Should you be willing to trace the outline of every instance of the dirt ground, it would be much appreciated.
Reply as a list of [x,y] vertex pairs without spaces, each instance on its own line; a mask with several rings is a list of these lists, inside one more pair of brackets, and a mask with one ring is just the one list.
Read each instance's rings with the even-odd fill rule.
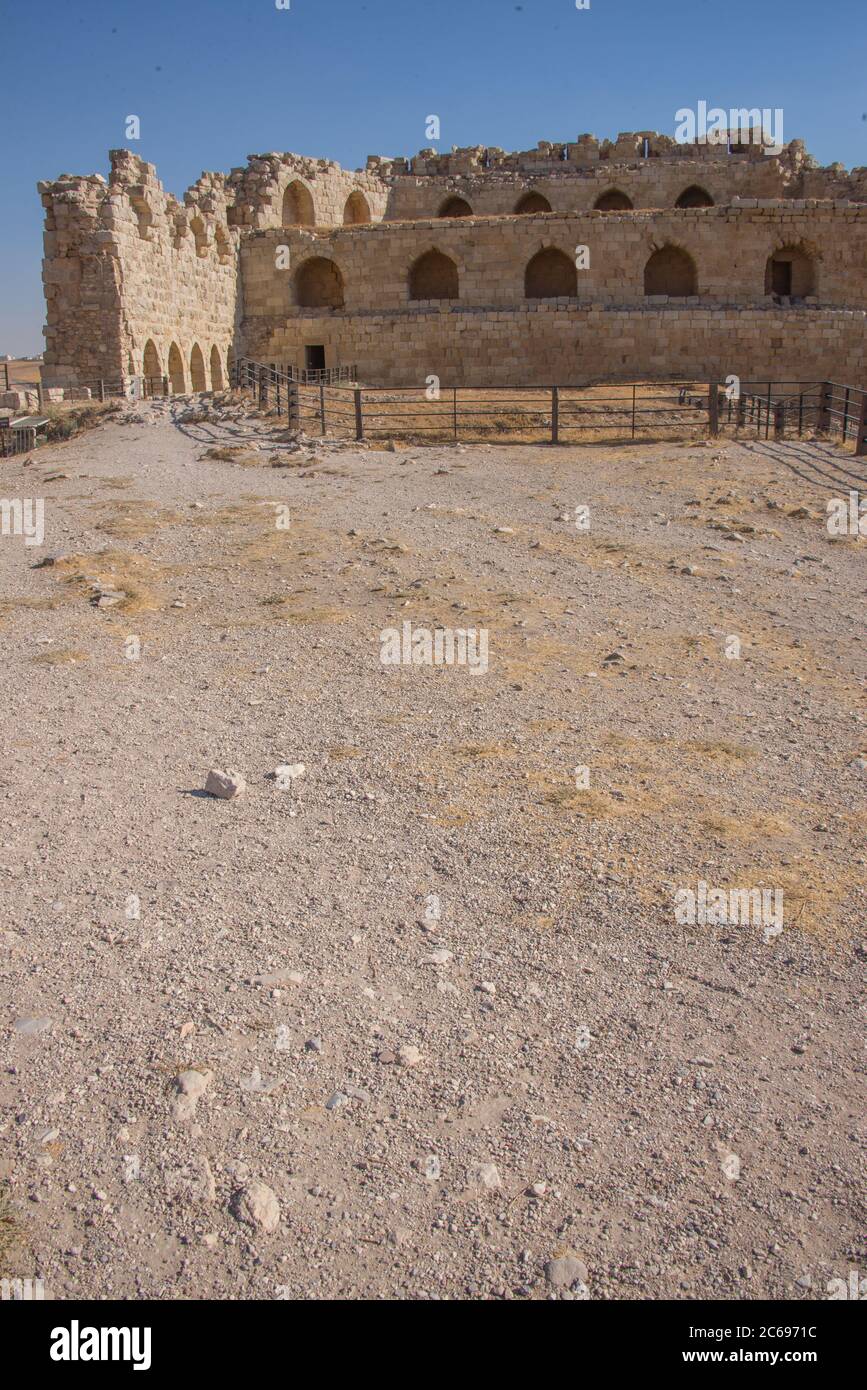
[[[390,451],[327,445],[293,451],[267,419],[207,420],[180,399],[130,407],[94,432],[2,465],[4,497],[45,497],[45,545],[0,537],[2,729],[0,987],[0,1166],[18,1233],[7,1271],[44,1278],[48,1298],[367,1298],[814,1299],[865,1263],[863,1138],[865,899],[865,540],[827,534],[825,500],[867,487],[864,464],[823,443],[728,442],[575,447],[462,446]],[[403,624],[488,631],[488,670],[381,663],[381,632]],[[674,895],[697,885],[781,890],[785,923],[680,924]],[[209,768],[238,769],[248,790],[232,802],[203,794]],[[305,764],[305,775],[273,779],[282,764]]]

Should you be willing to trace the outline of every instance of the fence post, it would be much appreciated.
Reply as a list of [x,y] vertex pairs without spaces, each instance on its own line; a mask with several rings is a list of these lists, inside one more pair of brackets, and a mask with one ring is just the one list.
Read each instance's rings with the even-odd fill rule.
[[324,383],[320,383],[320,406],[321,428],[321,434],[323,437],[326,433],[326,418],[325,395],[325,388]]
[[361,388],[355,388],[354,394],[355,404],[356,438],[359,442],[364,439],[363,426],[363,417],[362,394]]
[[555,386],[552,389],[551,420],[551,441],[554,445],[559,442],[559,388]]
[[103,379],[100,379],[98,384],[99,396],[100,401],[103,402],[105,401],[105,384]]
[[457,395],[457,390],[456,386],[453,390],[453,436],[456,441],[458,437],[458,418]]
[[817,415],[817,432],[828,432],[830,425],[830,405],[832,394],[832,384],[828,381],[822,383],[819,394],[819,403]]
[[709,381],[708,390],[709,433],[713,438],[719,435],[719,381],[713,378]]
[[746,425],[747,407],[747,397],[741,392],[738,397],[737,418],[737,428],[742,428]]
[[855,445],[855,455],[859,457],[867,455],[867,391],[861,391],[861,403],[856,430]]
[[[43,407],[43,390],[41,381],[36,383],[38,408],[41,414]],[[8,381],[8,366],[7,368],[7,383]]]

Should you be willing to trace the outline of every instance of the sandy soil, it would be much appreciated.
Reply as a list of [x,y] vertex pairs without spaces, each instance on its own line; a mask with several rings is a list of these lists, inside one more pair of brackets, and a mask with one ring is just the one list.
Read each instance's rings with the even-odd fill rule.
[[[180,400],[149,403],[82,437],[3,464],[3,495],[46,498],[45,546],[0,538],[2,730],[0,988],[0,1168],[21,1233],[9,1272],[45,1278],[49,1297],[825,1298],[827,1281],[864,1266],[862,978],[865,930],[864,541],[828,537],[824,501],[865,483],[864,465],[821,443],[438,448],[281,450],[268,421],[203,422]],[[403,623],[489,630],[489,670],[381,665],[380,632]],[[716,886],[783,890],[785,926],[678,924],[674,893],[701,880]],[[247,794],[226,802],[202,794],[210,767],[240,770]],[[288,789],[269,775],[286,762],[307,767]],[[209,445],[241,447],[243,463],[205,458]]]

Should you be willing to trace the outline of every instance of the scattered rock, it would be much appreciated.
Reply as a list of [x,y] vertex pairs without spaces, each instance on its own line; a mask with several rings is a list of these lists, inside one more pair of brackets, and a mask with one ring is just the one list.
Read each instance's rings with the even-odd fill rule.
[[175,1121],[184,1122],[193,1118],[199,1100],[213,1079],[213,1072],[209,1070],[202,1071],[191,1069],[179,1074],[175,1082],[178,1092],[173,1109]]
[[235,1194],[232,1205],[232,1210],[237,1220],[256,1229],[272,1234],[278,1227],[281,1215],[279,1202],[271,1187],[259,1180],[252,1180]]
[[475,1174],[478,1185],[488,1190],[497,1190],[502,1188],[502,1181],[498,1169],[494,1163],[489,1162],[483,1164],[478,1167]]
[[206,778],[205,791],[213,797],[228,800],[235,799],[243,795],[246,789],[245,779],[237,772],[230,770],[211,769]]
[[589,1276],[586,1264],[574,1252],[568,1251],[554,1257],[545,1264],[545,1276],[547,1281],[552,1287],[564,1289],[571,1289],[578,1284],[586,1286]]

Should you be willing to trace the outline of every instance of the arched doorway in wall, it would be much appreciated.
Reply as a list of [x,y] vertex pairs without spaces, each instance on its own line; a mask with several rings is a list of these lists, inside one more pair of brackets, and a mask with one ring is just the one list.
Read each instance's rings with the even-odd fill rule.
[[297,180],[288,185],[284,193],[282,208],[282,225],[286,227],[303,225],[308,226],[315,225],[315,214],[313,198],[309,189],[301,182]]
[[345,204],[343,218],[344,225],[360,225],[370,223],[371,219],[370,208],[366,199],[362,193],[356,190],[348,196]]
[[696,185],[691,185],[682,192],[677,199],[675,204],[676,208],[697,208],[714,207],[714,201],[710,194],[703,187]]
[[411,266],[409,274],[409,300],[414,301],[437,300],[455,300],[459,298],[459,274],[457,264],[451,259],[434,248],[420,256]]
[[536,191],[530,191],[520,198],[514,209],[515,215],[525,215],[551,212],[552,208],[547,198]]
[[207,385],[204,360],[202,352],[197,342],[191,350],[190,359],[190,371],[191,387],[194,392],[199,392],[207,390]]
[[685,250],[671,244],[666,244],[651,255],[646,263],[644,271],[644,293],[649,296],[660,295],[672,297],[684,297],[697,295],[697,274],[695,262]]
[[145,391],[149,394],[162,389],[162,368],[158,352],[154,343],[149,339],[145,345],[143,356],[143,373],[145,380]]
[[183,394],[186,388],[185,383],[185,376],[183,360],[179,349],[173,341],[170,346],[168,358],[168,374],[170,379],[171,391],[175,394]]
[[610,189],[598,197],[594,205],[594,210],[606,212],[615,212],[633,210],[633,204],[630,198],[619,189]]
[[557,248],[549,247],[540,251],[528,262],[525,272],[525,298],[553,298],[577,296],[577,269],[573,259]]
[[438,215],[440,217],[463,217],[472,216],[473,212],[469,203],[463,198],[459,196],[452,196],[447,198],[440,208]]
[[223,389],[224,382],[222,362],[218,348],[215,344],[211,349],[210,358],[211,384],[213,390],[217,391]]
[[806,249],[799,245],[789,245],[775,250],[767,260],[765,274],[765,293],[779,299],[801,300],[816,293],[815,261]]
[[344,304],[344,287],[342,275],[336,263],[324,257],[312,257],[302,263],[295,274],[295,294],[297,306],[312,308],[341,308]]

